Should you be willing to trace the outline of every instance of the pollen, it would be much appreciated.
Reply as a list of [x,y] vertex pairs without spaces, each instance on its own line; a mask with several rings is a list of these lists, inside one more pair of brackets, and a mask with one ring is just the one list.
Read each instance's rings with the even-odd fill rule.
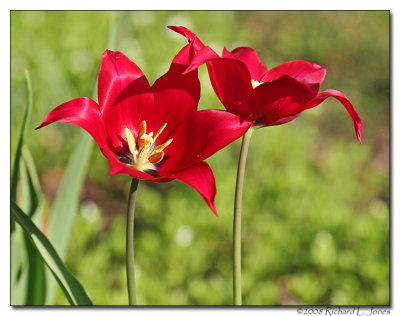
[[136,141],[130,129],[125,128],[125,135],[129,150],[130,154],[128,156],[130,163],[127,164],[136,169],[142,171],[149,170],[154,170],[156,169],[155,165],[163,160],[164,156],[164,149],[171,144],[173,140],[172,138],[159,145],[158,146],[156,141],[167,125],[167,123],[164,123],[155,134],[152,132],[147,133],[147,126],[146,121],[142,121],[139,127],[139,130]]
[[257,81],[253,79],[251,79],[251,81],[253,89],[254,89],[260,85],[261,84],[263,83],[258,81]]

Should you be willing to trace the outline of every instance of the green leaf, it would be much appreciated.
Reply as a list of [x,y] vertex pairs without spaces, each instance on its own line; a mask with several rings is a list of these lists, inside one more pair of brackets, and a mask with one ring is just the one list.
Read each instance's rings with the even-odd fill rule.
[[24,145],[21,152],[23,157],[22,163],[20,167],[21,174],[20,179],[22,185],[23,197],[20,205],[21,205],[23,209],[27,210],[27,214],[31,219],[35,214],[35,213],[39,208],[42,198],[42,193],[38,175],[36,169],[33,159],[28,148]]
[[89,161],[93,146],[93,141],[90,135],[83,131],[77,145],[69,161],[63,180],[52,208],[49,229],[49,238],[55,246],[61,257],[64,257],[67,247],[74,217],[79,206],[81,191],[88,167]]
[[32,305],[44,305],[46,296],[46,277],[44,263],[42,258],[30,241],[28,237],[25,236],[25,241],[26,249],[28,256],[29,265],[28,266],[28,275],[26,287],[26,296],[25,305],[31,306]]
[[17,225],[12,233],[11,231],[11,240],[10,244],[11,250],[10,266],[11,278],[11,305],[24,305],[26,302],[26,290],[27,284],[28,264],[28,260],[27,255],[25,249],[25,244],[24,235],[21,228]]
[[[61,258],[65,258],[67,248],[75,215],[79,206],[82,186],[86,175],[93,146],[93,141],[90,135],[82,131],[79,141],[70,159],[60,188],[52,208],[49,224],[49,239],[57,250]],[[46,300],[47,304],[52,304],[55,292],[55,282],[48,278],[48,294]]]
[[[16,201],[17,189],[18,180],[19,176],[19,168],[22,148],[26,132],[26,128],[29,124],[33,98],[32,95],[32,89],[30,77],[29,73],[27,69],[25,69],[25,75],[27,87],[27,106],[25,112],[17,147],[14,159],[13,169],[11,177],[11,182],[10,195],[12,200]],[[11,231],[15,230],[14,229],[14,224],[12,219],[11,222]]]
[[[24,264],[28,266],[27,281],[24,291],[26,294],[25,301],[25,305],[42,305],[45,303],[46,291],[46,276],[44,263],[40,255],[29,240],[29,238],[24,235],[25,247],[28,259]],[[33,160],[27,147],[23,145],[22,150],[22,157],[20,171],[21,171],[20,178],[22,189],[22,201],[23,209],[27,210],[27,215],[32,219],[35,214],[37,215],[36,218],[41,218],[41,214],[37,214],[42,196],[39,180]]]
[[55,277],[71,305],[92,305],[92,302],[82,285],[79,282],[68,269],[64,264],[54,248],[46,237],[36,226],[26,214],[16,205],[14,201],[11,201],[11,214],[16,221],[23,229],[26,235],[33,244]]
[[[32,247],[31,245],[27,245],[21,230],[15,230],[15,223],[12,217],[11,218],[11,256],[11,291],[12,289],[11,300],[12,304],[19,305],[26,303],[30,269],[28,265],[28,253],[25,253],[25,247]],[[13,170],[11,174],[11,182],[10,195],[11,199],[15,201],[17,197],[17,189],[20,171],[21,159],[26,131],[29,124],[33,101],[31,81],[27,68],[25,71],[25,75],[27,87],[27,103],[16,150],[14,160]],[[32,196],[29,209],[32,210],[32,215],[37,206],[38,201],[36,197]],[[28,183],[33,179],[31,178],[25,182],[27,188],[30,186]],[[41,295],[42,291],[38,290],[35,295]],[[33,282],[41,283],[39,279]],[[35,273],[40,273],[39,270],[34,272]],[[39,274],[37,278],[41,278]]]

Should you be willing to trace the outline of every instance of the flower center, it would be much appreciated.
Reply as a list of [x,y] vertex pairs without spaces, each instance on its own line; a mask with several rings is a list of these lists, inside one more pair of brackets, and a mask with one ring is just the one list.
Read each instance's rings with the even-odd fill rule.
[[155,146],[156,140],[165,128],[168,123],[164,123],[153,137],[153,132],[146,134],[146,121],[142,121],[139,130],[138,136],[136,142],[133,135],[129,129],[125,127],[125,134],[129,149],[130,153],[129,157],[131,161],[128,165],[140,171],[142,171],[150,169],[155,170],[154,164],[159,163],[164,157],[164,149],[169,145],[170,145],[173,139],[169,139],[161,145]]

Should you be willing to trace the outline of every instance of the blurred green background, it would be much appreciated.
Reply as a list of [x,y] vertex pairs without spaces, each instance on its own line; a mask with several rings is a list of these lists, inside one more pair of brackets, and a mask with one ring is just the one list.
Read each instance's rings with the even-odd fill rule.
[[[58,190],[66,164],[80,133],[79,128],[68,124],[55,124],[38,131],[33,130],[52,108],[73,98],[92,95],[102,54],[106,48],[122,51],[140,67],[151,82],[166,72],[173,57],[186,42],[184,38],[167,29],[167,25],[183,25],[192,29],[202,41],[221,53],[224,45],[230,50],[238,46],[252,46],[269,68],[293,59],[303,59],[325,66],[328,70],[322,89],[332,88],[344,92],[354,104],[364,122],[363,145],[357,142],[350,117],[338,101],[329,99],[316,108],[306,112],[289,124],[257,130],[253,135],[248,159],[243,206],[243,303],[251,305],[323,304],[346,305],[384,305],[389,303],[389,11],[133,11],[129,12],[77,11],[11,11],[11,150],[13,159],[26,102],[25,67],[31,72],[34,98],[33,112],[26,142],[36,163],[47,206],[51,204]],[[161,184],[139,183],[136,217],[135,254],[138,303],[150,305],[232,305],[232,233],[233,199],[240,139],[208,159],[217,183],[216,205],[220,216],[214,216],[197,192],[180,182]],[[128,303],[125,275],[125,208],[130,179],[127,175],[108,176],[108,165],[97,146],[92,153],[88,172],[68,248],[66,263],[89,292],[96,305],[123,305]],[[198,72],[203,85],[199,109],[223,107],[214,95],[204,66]],[[112,22],[116,29],[115,47],[106,47]],[[62,293],[58,289],[55,304],[68,304]],[[51,214],[44,206],[44,222]]]

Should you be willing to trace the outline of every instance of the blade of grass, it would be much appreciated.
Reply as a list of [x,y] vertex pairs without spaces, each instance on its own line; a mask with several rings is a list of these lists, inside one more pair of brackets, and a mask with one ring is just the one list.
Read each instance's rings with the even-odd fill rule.
[[[18,180],[19,176],[19,168],[20,164],[21,152],[26,132],[26,128],[29,124],[31,113],[33,96],[32,98],[32,89],[30,77],[29,73],[27,69],[25,69],[25,76],[27,87],[27,104],[22,125],[16,151],[14,157],[13,170],[11,174],[11,182],[10,195],[12,200],[16,201],[17,189]],[[15,230],[14,229],[14,223],[11,218],[11,231]]]
[[84,288],[68,269],[64,264],[54,248],[46,237],[36,226],[26,214],[11,200],[11,209],[12,215],[18,224],[23,228],[24,232],[40,254],[42,258],[54,275],[71,305],[92,305],[92,302]]
[[[93,140],[86,132],[82,132],[77,145],[70,159],[60,188],[52,208],[51,215],[49,222],[49,238],[54,246],[57,250],[61,258],[65,258],[67,248],[75,215],[79,206],[81,191],[88,167],[89,161],[93,146]],[[48,289],[46,299],[46,304],[52,304],[55,293],[55,283],[52,278],[47,278],[48,282]]]
[[[46,294],[46,279],[44,263],[39,253],[35,249],[28,237],[24,234],[25,247],[28,258],[28,267],[27,282],[25,290],[26,296],[25,301],[25,305],[44,305]],[[20,179],[22,187],[22,202],[23,208],[27,211],[27,215],[33,220],[34,214],[39,219],[41,214],[37,214],[41,199],[41,192],[40,185],[35,166],[33,160],[27,147],[23,145],[22,150],[22,157],[20,171]]]
[[21,172],[22,170],[20,180],[22,183],[24,195],[23,199],[21,202],[22,208],[27,210],[27,214],[31,219],[35,214],[38,209],[39,209],[39,205],[42,198],[42,193],[38,176],[34,162],[32,157],[28,148],[24,145],[21,152],[22,154],[22,163],[20,168]]
[[[15,223],[13,217],[10,215],[11,263],[11,303],[17,305],[24,304],[27,282],[28,269],[27,265],[28,261],[27,255],[24,251],[24,238],[21,231],[15,229]],[[19,179],[21,155],[27,128],[29,125],[32,107],[33,99],[31,82],[29,73],[27,69],[25,69],[25,76],[27,88],[27,102],[16,150],[13,163],[13,169],[11,173],[11,177],[10,196],[11,200],[16,201],[17,195],[17,188]]]
[[46,276],[44,264],[43,260],[32,244],[27,236],[25,234],[25,244],[29,262],[27,280],[25,305],[31,306],[36,305],[40,306],[44,305],[46,296]]
[[10,266],[11,274],[11,305],[24,305],[26,297],[27,278],[28,270],[28,261],[27,254],[25,250],[25,246],[24,235],[21,228],[17,225],[14,230],[11,234],[11,240],[10,244],[11,250]]

